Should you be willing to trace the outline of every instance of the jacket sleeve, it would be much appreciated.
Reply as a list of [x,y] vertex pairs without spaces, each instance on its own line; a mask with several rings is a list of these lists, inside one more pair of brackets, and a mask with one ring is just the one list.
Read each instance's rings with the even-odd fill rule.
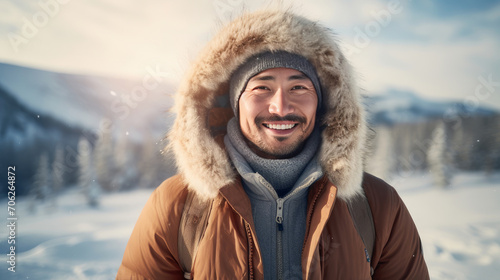
[[122,262],[115,279],[183,279],[183,273],[178,263],[177,256],[177,241],[179,221],[178,217],[182,212],[182,203],[174,202],[181,200],[179,196],[182,196],[183,192],[172,190],[169,186],[169,180],[168,180],[155,190],[147,202],[140,215],[126,247]]
[[423,254],[421,240],[415,225],[408,210],[394,188],[377,178],[382,184],[377,184],[377,188],[372,188],[368,191],[376,191],[375,197],[380,197],[374,201],[370,201],[374,218],[376,230],[376,242],[372,262],[374,266],[374,273],[372,279],[412,279],[425,280],[430,278]]

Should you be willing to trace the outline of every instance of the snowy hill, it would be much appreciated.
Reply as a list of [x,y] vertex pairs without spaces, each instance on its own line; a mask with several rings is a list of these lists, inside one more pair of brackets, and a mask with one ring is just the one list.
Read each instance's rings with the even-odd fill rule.
[[71,126],[78,126],[90,130],[99,130],[103,119],[109,119],[117,129],[128,132],[140,138],[141,131],[154,131],[157,135],[165,132],[165,120],[168,116],[164,113],[171,105],[171,99],[167,97],[173,91],[171,86],[160,76],[154,76],[156,69],[148,69],[152,74],[146,73],[142,80],[132,80],[98,76],[81,75],[60,73],[0,63],[0,86],[17,99],[22,104],[31,110],[60,120]]
[[434,101],[425,99],[412,92],[392,89],[386,93],[372,96],[364,96],[364,103],[368,112],[368,118],[371,124],[376,125],[390,125],[400,123],[414,123],[426,121],[438,118],[443,118],[452,116],[485,116],[494,114],[498,114],[498,111],[483,107],[468,107],[464,102],[456,101]]
[[47,116],[28,108],[0,87],[0,143],[4,144],[8,141],[16,147],[25,147],[28,143],[43,138],[44,142],[55,142],[59,139],[66,137],[73,137],[77,134],[82,131],[82,128],[72,127],[65,123],[53,117]]
[[[87,207],[84,197],[78,189],[70,188],[57,198],[59,204],[55,209],[50,202],[38,204],[38,213],[32,214],[27,209],[30,202],[25,197],[17,200],[19,221],[19,229],[17,233],[17,269],[14,274],[6,269],[7,239],[7,227],[0,227],[0,252],[4,266],[0,273],[0,279],[35,279],[40,280],[93,279],[114,279],[124,253],[125,247],[137,219],[152,190],[141,190],[103,195],[100,208]],[[432,180],[428,173],[406,173],[389,181],[395,187],[405,202],[417,226],[422,239],[425,257],[432,280],[483,280],[498,279],[500,264],[500,194],[500,172],[487,176],[483,173],[461,173],[456,175],[450,188],[445,190],[432,187]],[[0,216],[5,222],[7,211],[1,211]],[[6,199],[1,199],[0,204],[7,205]]]

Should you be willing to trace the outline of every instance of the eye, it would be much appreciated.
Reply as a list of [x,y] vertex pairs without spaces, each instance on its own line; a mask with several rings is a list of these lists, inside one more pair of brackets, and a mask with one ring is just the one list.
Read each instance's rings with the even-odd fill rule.
[[256,86],[252,88],[252,91],[255,92],[259,93],[268,92],[270,91],[270,88],[266,86],[260,85],[262,86]]
[[311,91],[311,87],[310,87],[306,85],[297,84],[299,85],[295,85],[290,88],[290,92],[296,94],[304,94]]

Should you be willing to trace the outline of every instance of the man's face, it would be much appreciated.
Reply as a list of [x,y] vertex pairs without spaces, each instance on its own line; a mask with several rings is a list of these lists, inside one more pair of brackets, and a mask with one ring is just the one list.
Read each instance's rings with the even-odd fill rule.
[[318,100],[316,92],[312,82],[308,77],[299,71],[287,68],[271,68],[260,73],[250,79],[239,101],[239,112],[240,128],[250,148],[258,155],[264,158],[289,158],[300,152],[305,141],[313,131],[315,124],[315,119]]

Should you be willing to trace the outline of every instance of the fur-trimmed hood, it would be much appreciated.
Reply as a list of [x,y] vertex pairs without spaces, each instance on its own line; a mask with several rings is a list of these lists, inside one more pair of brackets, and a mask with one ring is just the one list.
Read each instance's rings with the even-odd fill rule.
[[207,45],[201,52],[182,81],[175,98],[174,110],[176,117],[174,124],[168,135],[169,145],[174,154],[178,169],[185,179],[190,188],[205,198],[214,198],[218,193],[219,189],[235,181],[237,176],[220,138],[225,132],[226,123],[234,116],[229,103],[228,90],[231,73],[250,56],[268,50],[282,50],[303,55],[315,66],[322,87],[324,116],[320,119],[324,128],[322,132],[322,142],[319,156],[323,170],[330,180],[338,189],[338,194],[341,199],[348,199],[360,193],[363,173],[363,159],[367,127],[358,87],[354,79],[351,67],[333,38],[331,31],[317,23],[292,13],[284,11],[262,11],[243,15],[225,26]]

